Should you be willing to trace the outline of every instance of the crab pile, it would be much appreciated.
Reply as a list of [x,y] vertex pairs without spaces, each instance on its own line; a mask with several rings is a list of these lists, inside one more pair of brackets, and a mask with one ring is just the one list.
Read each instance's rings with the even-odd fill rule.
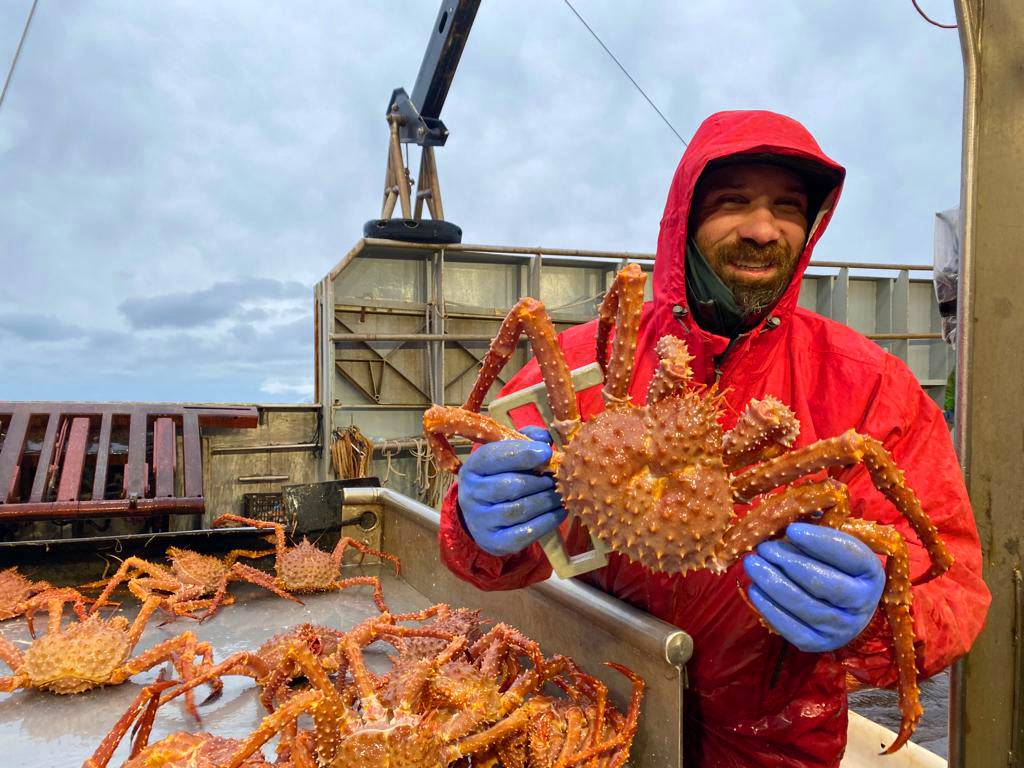
[[[79,586],[101,590],[93,605],[75,589],[31,581],[12,570],[0,572],[0,615],[23,616],[32,639],[23,647],[0,636],[0,659],[12,672],[0,680],[0,692],[17,696],[20,689],[71,695],[126,682],[135,676],[160,669],[156,682],[145,686],[85,763],[85,768],[109,766],[121,742],[132,733],[124,768],[339,768],[357,765],[369,768],[431,768],[481,766],[512,768],[613,768],[625,764],[637,727],[644,682],[626,667],[608,664],[629,681],[633,694],[621,710],[611,702],[604,684],[564,656],[545,657],[536,643],[505,623],[491,626],[478,612],[439,604],[408,614],[390,613],[379,577],[367,575],[343,578],[341,564],[349,547],[401,569],[397,558],[345,537],[329,552],[305,540],[290,546],[282,527],[226,514],[214,524],[241,523],[268,529],[273,550],[235,550],[222,557],[170,547],[167,564],[127,557],[110,579]],[[185,631],[136,651],[155,612],[203,620],[234,601],[227,586],[241,579],[298,602],[294,594],[330,593],[356,586],[371,587],[375,613],[352,628],[303,623],[279,633],[259,645],[216,660],[212,647],[197,632]],[[248,678],[259,702],[252,732],[240,739],[203,731],[179,731],[150,742],[160,708],[177,699],[200,725],[200,708],[213,707],[229,676]],[[133,618],[123,614],[103,615],[115,590],[122,585],[141,603]],[[274,555],[272,575],[237,561]],[[368,647],[375,644],[391,647],[390,655],[368,663]],[[41,610],[47,613],[46,631],[36,636],[35,617]],[[197,687],[207,686],[212,694],[198,707],[194,697]],[[264,755],[265,744],[277,737],[273,762]],[[76,617],[68,621],[64,611],[69,603]]]
[[[633,404],[630,394],[646,277],[638,265],[630,264],[618,273],[599,310],[595,356],[603,374],[605,409],[587,421],[581,420],[570,372],[543,304],[531,298],[522,299],[505,318],[483,361],[477,381],[462,408],[435,405],[424,414],[424,433],[440,467],[455,474],[461,465],[448,439],[456,435],[480,442],[525,438],[522,434],[479,413],[483,400],[523,333],[529,337],[540,370],[563,449],[554,451],[550,466],[565,508],[611,549],[652,570],[673,573],[705,569],[721,574],[763,540],[781,535],[793,521],[818,522],[854,536],[888,559],[882,604],[895,642],[902,720],[898,736],[885,752],[893,752],[908,740],[921,716],[912,623],[908,549],[903,538],[893,527],[851,517],[847,487],[836,479],[819,479],[825,471],[863,464],[875,488],[904,515],[931,558],[930,578],[949,569],[952,558],[900,470],[880,441],[853,430],[795,449],[800,424],[790,408],[772,396],[749,402],[730,431],[721,427],[726,413],[724,392],[693,383],[685,341],[666,335],[655,345],[659,361],[642,404]],[[737,516],[733,504],[752,504],[745,516]]]
[[[625,764],[636,731],[644,681],[623,666],[608,665],[630,680],[633,692],[625,712],[610,703],[605,685],[564,656],[545,657],[535,643],[507,625],[497,624],[485,632],[477,613],[437,605],[406,615],[379,614],[345,632],[305,626],[275,638],[260,651],[240,653],[200,671],[184,682],[160,681],[144,689],[85,764],[83,768],[105,768],[129,729],[136,733],[125,768],[160,765],[165,768],[210,767],[340,768],[357,765],[367,768],[438,768],[471,765],[564,768],[580,765],[616,768]],[[269,681],[305,680],[305,688],[293,691],[243,740],[228,739],[208,733],[177,732],[149,745],[149,737],[159,707],[205,683],[215,684],[229,674],[249,675],[264,686]],[[391,669],[381,675],[370,671],[363,654],[368,645],[381,641],[395,648]],[[261,747],[279,735],[276,762],[267,762]],[[312,717],[312,727],[304,730],[297,720],[303,713]],[[549,682],[561,695],[544,691]]]

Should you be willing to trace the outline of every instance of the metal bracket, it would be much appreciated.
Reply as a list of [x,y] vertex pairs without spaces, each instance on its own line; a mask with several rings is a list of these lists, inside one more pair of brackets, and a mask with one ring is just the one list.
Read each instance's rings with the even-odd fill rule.
[[[567,579],[607,566],[608,546],[589,531],[592,549],[571,557],[558,530],[541,538],[539,542],[554,571],[560,578]],[[544,383],[539,383],[496,399],[488,407],[489,415],[499,423],[514,427],[510,412],[531,403],[536,407],[545,423],[549,424],[554,420]],[[601,385],[604,379],[599,365],[595,362],[571,371],[573,391],[580,392]],[[562,447],[561,436],[549,426],[548,430],[556,446]]]

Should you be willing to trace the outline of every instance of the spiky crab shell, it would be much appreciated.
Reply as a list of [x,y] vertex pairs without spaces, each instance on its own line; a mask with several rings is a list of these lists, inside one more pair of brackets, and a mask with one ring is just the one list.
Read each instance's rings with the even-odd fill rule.
[[679,572],[715,566],[715,551],[733,515],[732,495],[723,461],[718,399],[696,391],[668,398],[649,406],[603,411],[582,426],[566,449],[556,474],[557,487],[568,511],[574,514],[611,549],[655,571]]
[[94,615],[83,622],[73,624],[63,631],[43,636],[37,640],[25,651],[23,665],[18,671],[29,676],[33,686],[61,694],[75,694],[106,684],[129,655],[129,639],[120,622],[114,623]]
[[326,590],[337,580],[338,572],[329,553],[317,547],[304,538],[301,543],[286,550],[280,557],[277,565],[280,578],[284,589],[293,592],[313,592]]
[[390,723],[377,725],[371,724],[360,727],[350,735],[342,738],[333,752],[333,760],[328,764],[333,768],[350,768],[355,765],[364,768],[436,768],[444,764],[442,758],[443,745],[437,737],[437,729],[425,725],[419,717],[400,716]]
[[286,653],[291,645],[297,640],[303,640],[312,653],[319,658],[333,656],[339,645],[337,632],[326,627],[308,623],[304,623],[287,632],[276,634],[262,644],[256,651],[257,655],[271,668],[275,668],[284,662]]
[[0,621],[15,617],[23,612],[25,601],[35,592],[46,586],[43,582],[31,582],[19,573],[16,566],[0,571]]
[[[226,764],[243,742],[212,735],[206,732],[194,733],[177,732],[145,748],[136,756],[123,764],[123,768],[216,768]],[[261,753],[257,752],[246,759],[242,764],[242,768],[273,768],[272,764],[267,762]]]
[[169,547],[167,551],[167,556],[171,563],[175,576],[185,585],[205,587],[211,591],[217,588],[228,569],[221,559],[189,550]]

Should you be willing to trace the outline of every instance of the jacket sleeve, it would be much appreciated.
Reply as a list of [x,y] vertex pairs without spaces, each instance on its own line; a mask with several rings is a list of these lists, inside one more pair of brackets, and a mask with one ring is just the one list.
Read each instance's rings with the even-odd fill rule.
[[551,566],[539,545],[533,544],[517,554],[506,556],[495,556],[480,548],[465,529],[458,506],[458,485],[456,481],[448,492],[442,504],[439,537],[440,557],[445,566],[457,576],[482,590],[488,591],[518,589],[545,580],[551,575]]
[[[912,613],[919,672],[925,677],[938,673],[966,652],[982,629],[991,596],[981,576],[981,552],[978,534],[961,472],[941,411],[925,393],[902,362],[890,357],[860,430],[881,440],[905,475],[907,485],[913,489],[956,562],[945,574],[912,587]],[[922,578],[929,568],[929,556],[904,517],[873,487],[863,467],[853,468],[840,477],[849,486],[854,516],[895,526],[908,544],[912,582]],[[862,683],[875,686],[892,686],[896,680],[892,636],[883,613],[879,611],[862,635],[838,654],[849,672]]]

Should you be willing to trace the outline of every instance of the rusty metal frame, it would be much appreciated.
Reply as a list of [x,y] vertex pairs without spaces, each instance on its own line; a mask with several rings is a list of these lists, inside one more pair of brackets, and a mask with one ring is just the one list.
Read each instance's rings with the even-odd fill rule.
[[[255,428],[259,414],[255,406],[204,406],[158,403],[91,403],[29,401],[21,402],[0,402],[0,420],[7,425],[0,453],[0,521],[16,521],[193,513],[204,509],[200,433],[202,427]],[[104,498],[110,462],[114,421],[127,422],[129,438],[122,499]],[[33,419],[47,420],[31,488],[26,499],[15,498],[25,460],[28,436]],[[91,478],[83,477],[92,434],[96,434],[96,457]],[[177,429],[181,430],[183,464],[179,478],[177,463]],[[151,452],[146,445],[151,427],[154,438]],[[156,479],[151,490],[148,481],[151,466]],[[180,479],[181,495],[176,494],[176,479]],[[55,481],[59,482],[55,495],[53,489]]]

